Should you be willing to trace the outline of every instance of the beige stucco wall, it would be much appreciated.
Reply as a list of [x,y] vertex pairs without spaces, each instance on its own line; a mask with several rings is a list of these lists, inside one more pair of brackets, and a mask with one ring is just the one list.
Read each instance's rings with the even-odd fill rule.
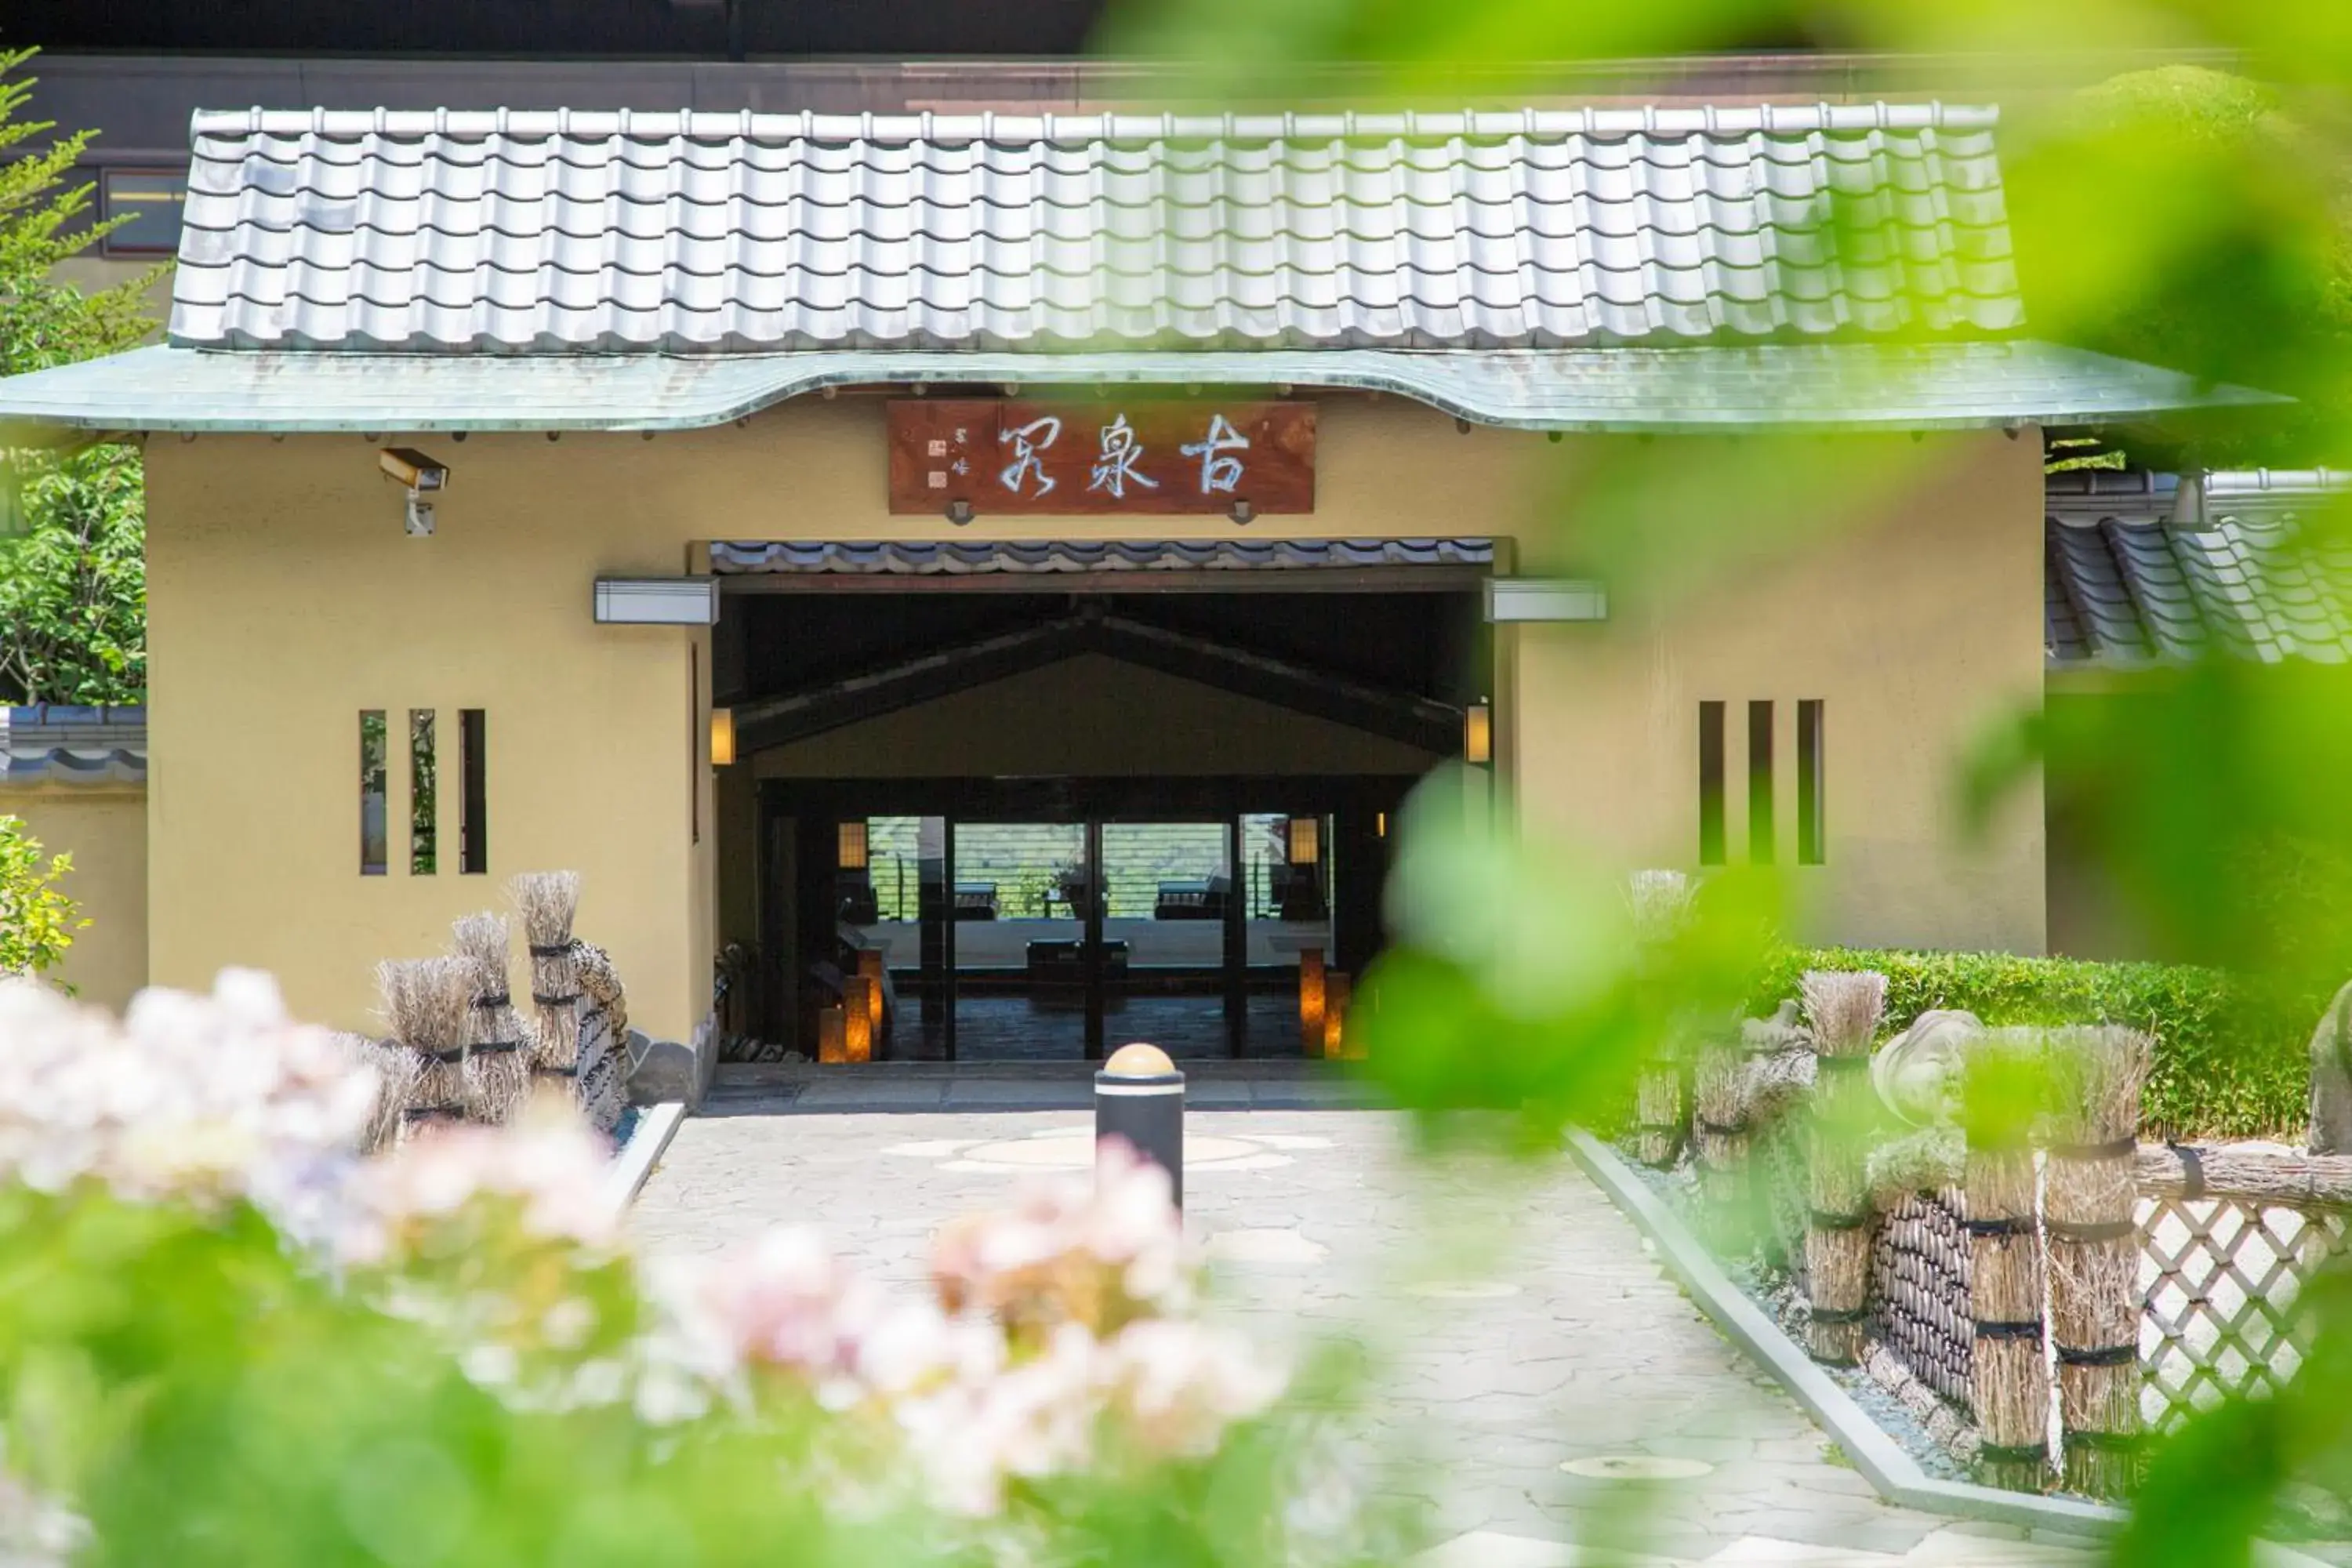
[[146,982],[148,971],[148,860],[144,791],[138,786],[79,784],[0,788],[0,814],[19,817],[47,855],[70,854],[72,867],[57,886],[75,901],[88,927],[73,932],[73,943],[54,977],[71,986],[80,997],[120,1011]]
[[[1790,445],[1785,463],[1747,443],[1693,443],[1676,456],[1693,469],[1778,483],[1779,494],[1664,486],[1643,526],[1695,552],[1614,581],[1608,623],[1515,627],[1506,638],[1507,772],[1530,818],[1584,839],[1624,864],[1692,868],[1697,859],[1699,703],[1726,702],[1726,834],[1730,861],[1748,861],[1747,704],[1774,701],[1775,849],[1799,932],[1817,941],[2039,952],[2044,945],[2043,833],[2038,784],[2014,797],[1979,842],[1960,834],[1957,786],[1965,756],[1994,721],[2040,702],[2042,658],[2040,443],[1992,435]],[[1825,865],[1797,866],[1797,702],[1824,701]],[[1801,536],[1776,544],[1765,521],[1803,518]]]
[[[727,539],[1226,537],[1231,525],[1207,520],[982,517],[968,528],[887,513],[880,402],[805,400],[719,430],[659,437],[402,436],[452,468],[435,537],[404,536],[400,496],[359,437],[151,440],[151,959],[158,982],[202,985],[223,963],[259,963],[278,973],[298,1009],[335,1024],[364,1025],[375,961],[438,950],[451,918],[499,901],[499,883],[520,869],[573,867],[587,878],[579,931],[613,950],[646,1028],[682,1037],[705,1015],[719,903],[712,772],[701,762],[710,653],[704,634],[593,624],[590,585],[598,574],[674,574],[697,565],[696,542]],[[1683,845],[1696,786],[1686,753],[1700,695],[1831,700],[1832,866],[1817,877],[1828,931],[2040,946],[2040,829],[2014,826],[1982,866],[1938,849],[1946,764],[1969,722],[2006,696],[2039,688],[2038,443],[1985,436],[1894,444],[1916,479],[1812,559],[1765,564],[1745,585],[1622,606],[1610,627],[1550,627],[1500,639],[1500,752],[1536,815],[1662,861]],[[1521,535],[1530,563],[1577,565],[1598,547],[1579,531],[1576,477],[1623,444],[1473,432],[1397,400],[1323,400],[1316,514],[1255,522],[1251,536]],[[456,709],[488,710],[490,877],[409,876],[396,838],[390,876],[358,875],[357,712],[440,710],[446,767],[454,773]],[[406,760],[394,747],[390,795],[396,823],[407,800]],[[740,868],[729,868],[730,929],[749,907]],[[444,794],[444,862],[455,864],[456,810]],[[1832,511],[1838,466],[1822,464],[1822,511]],[[1703,465],[1704,446],[1657,443]],[[1835,608],[1803,595],[1833,584]]]

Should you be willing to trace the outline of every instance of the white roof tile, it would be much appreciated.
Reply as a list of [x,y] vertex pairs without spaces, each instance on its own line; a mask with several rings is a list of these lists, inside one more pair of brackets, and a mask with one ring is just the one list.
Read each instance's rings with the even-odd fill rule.
[[836,347],[1270,346],[1523,346],[2010,330],[2021,323],[1989,110],[1880,105],[1848,108],[1258,118],[199,112],[171,331],[174,342],[201,347],[697,353]]

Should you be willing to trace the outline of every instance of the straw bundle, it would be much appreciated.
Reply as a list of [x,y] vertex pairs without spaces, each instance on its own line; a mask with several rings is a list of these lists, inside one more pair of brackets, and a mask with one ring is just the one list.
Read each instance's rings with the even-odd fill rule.
[[395,1042],[412,1056],[417,1070],[402,1109],[402,1138],[428,1124],[464,1120],[466,1115],[465,1034],[472,994],[472,967],[461,959],[438,958],[381,963],[376,973],[385,1017]]
[[354,1033],[339,1032],[334,1038],[354,1059],[369,1068],[376,1076],[377,1089],[369,1123],[362,1133],[358,1152],[372,1155],[390,1148],[396,1140],[403,1121],[402,1112],[409,1103],[423,1068],[415,1054],[394,1041],[380,1041]]
[[1636,1084],[1635,1127],[1635,1154],[1643,1163],[1661,1168],[1673,1165],[1680,1154],[1685,1132],[1682,1068],[1668,1047],[1664,1045],[1643,1066]]
[[1697,1047],[1693,1068],[1693,1111],[1702,1194],[1712,1210],[1722,1212],[1737,1203],[1748,1157],[1746,1056],[1738,1042],[1717,1036],[1708,1037]]
[[1810,1211],[1806,1242],[1809,1352],[1818,1360],[1835,1365],[1859,1364],[1869,1289],[1873,1212],[1866,1195],[1864,1163],[1874,1100],[1866,1078],[1871,1046],[1883,1014],[1887,979],[1881,973],[1810,971],[1803,975],[1801,988],[1818,1057],[1810,1174]]
[[608,952],[594,944],[575,939],[572,944],[582,991],[593,1005],[593,1029],[583,1028],[579,1051],[579,1100],[592,1124],[608,1132],[617,1126],[625,1109],[627,1015],[625,990]]
[[1811,1094],[1817,1074],[1812,1038],[1798,1020],[1799,1004],[1792,999],[1783,1001],[1770,1019],[1747,1019],[1741,1026],[1742,1047],[1747,1057],[1741,1090],[1745,1121],[1751,1133],[1761,1124],[1778,1118]]
[[576,1100],[578,1070],[580,975],[571,927],[578,903],[580,877],[574,872],[538,872],[517,875],[509,884],[509,894],[522,921],[529,955],[533,1019],[532,1071],[539,1078],[566,1080],[567,1093]]
[[476,1119],[495,1123],[511,1121],[530,1095],[530,1042],[509,991],[509,925],[504,917],[483,911],[459,920],[453,925],[452,952],[468,966],[471,987],[467,1029],[466,1082],[469,1107]]
[[2050,1395],[2043,1337],[2042,1268],[2036,1214],[2036,1172],[2029,1137],[2042,1058],[2040,1036],[2032,1029],[2001,1029],[1980,1036],[1969,1051],[1963,1081],[1968,1131],[1966,1196],[1970,1239],[1971,1396],[1983,1443],[1979,1457],[1987,1481],[2013,1489],[2040,1490],[2049,1480],[2047,1445]]
[[608,952],[598,945],[577,939],[572,944],[582,992],[610,1018],[615,1038],[625,1038],[628,1024],[625,991]]
[[2140,1319],[2135,1161],[2143,1088],[2149,1069],[2153,1044],[2147,1036],[2118,1026],[2053,1030],[2049,1041],[2054,1085],[2044,1198],[2048,1237],[2050,1318],[2057,1361],[2067,1489],[2095,1496],[2124,1496],[2136,1483],[2140,1415],[2137,1336]]
[[[1660,1041],[1641,1066],[1635,1083],[1635,1154],[1645,1163],[1661,1168],[1674,1164],[1681,1152],[1688,1131],[1685,1100],[1685,1065],[1680,1041],[1670,1037]],[[1689,879],[1677,870],[1654,869],[1633,872],[1627,891],[1636,943],[1649,950],[1672,941],[1687,921],[1693,898]]]

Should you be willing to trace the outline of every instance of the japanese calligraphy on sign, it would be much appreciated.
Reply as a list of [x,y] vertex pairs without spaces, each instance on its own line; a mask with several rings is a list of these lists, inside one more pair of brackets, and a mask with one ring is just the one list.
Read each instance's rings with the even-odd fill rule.
[[974,514],[1200,513],[1249,515],[1313,511],[1316,409],[1307,402],[1222,403],[1204,398],[1047,405],[1015,400],[894,399],[888,405],[889,499],[894,514],[942,513],[962,502]]

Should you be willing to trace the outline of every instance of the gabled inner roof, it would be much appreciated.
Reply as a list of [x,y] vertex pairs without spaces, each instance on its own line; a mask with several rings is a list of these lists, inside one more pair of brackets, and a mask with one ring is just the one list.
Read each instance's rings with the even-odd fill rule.
[[199,111],[170,335],[181,346],[421,352],[713,353],[817,348],[1528,347],[2008,331],[2021,321],[1989,109],[1881,106],[1282,117],[906,116]]

